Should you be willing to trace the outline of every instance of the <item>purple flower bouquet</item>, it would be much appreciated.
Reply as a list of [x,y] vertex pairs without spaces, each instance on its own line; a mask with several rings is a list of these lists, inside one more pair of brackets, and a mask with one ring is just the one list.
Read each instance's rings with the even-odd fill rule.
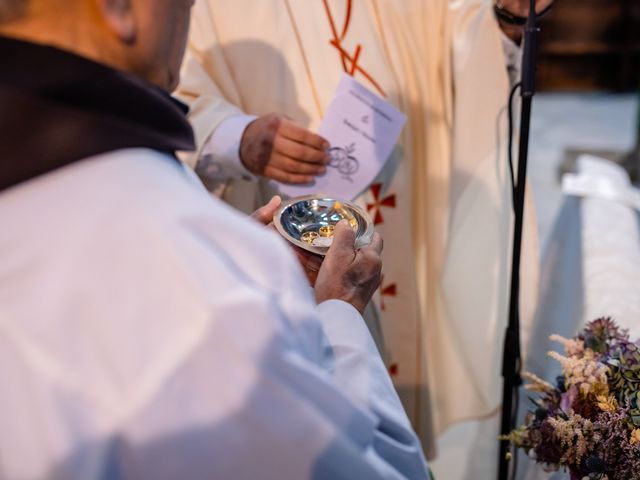
[[527,389],[542,394],[541,398],[533,400],[536,410],[528,413],[523,425],[507,437],[513,445],[526,451],[529,456],[550,471],[564,470],[569,472],[573,480],[595,479],[604,480],[640,480],[640,342],[630,342],[628,332],[619,328],[613,320],[604,318],[591,322],[576,338],[568,339],[555,335],[550,337],[564,346],[565,356],[553,351],[548,354],[561,363],[563,372],[553,385],[529,373],[522,374],[528,382]]

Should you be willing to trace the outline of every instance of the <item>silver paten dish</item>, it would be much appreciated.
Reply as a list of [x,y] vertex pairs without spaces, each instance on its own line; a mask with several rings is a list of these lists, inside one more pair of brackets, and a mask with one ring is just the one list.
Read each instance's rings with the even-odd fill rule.
[[303,249],[322,256],[326,255],[333,239],[333,229],[340,220],[347,219],[356,233],[356,248],[362,248],[371,242],[374,230],[373,223],[363,209],[349,202],[340,201],[323,196],[311,195],[291,199],[284,202],[274,215],[274,223],[279,233],[290,242]]

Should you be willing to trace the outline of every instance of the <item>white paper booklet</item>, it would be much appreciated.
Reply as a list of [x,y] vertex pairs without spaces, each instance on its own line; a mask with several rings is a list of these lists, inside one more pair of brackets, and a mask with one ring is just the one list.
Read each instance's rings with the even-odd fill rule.
[[359,83],[351,76],[343,74],[333,99],[327,110],[318,133],[330,142],[332,160],[325,175],[317,178],[314,185],[306,186],[298,186],[278,184],[278,190],[291,197],[312,194],[325,194],[335,198],[352,200],[367,188],[381,170],[388,159],[399,137],[407,117],[391,105]]

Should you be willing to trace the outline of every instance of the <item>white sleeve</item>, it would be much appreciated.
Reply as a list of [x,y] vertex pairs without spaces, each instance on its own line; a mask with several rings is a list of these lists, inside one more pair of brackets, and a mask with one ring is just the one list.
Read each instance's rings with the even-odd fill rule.
[[[309,359],[291,339],[275,336],[257,356],[245,354],[246,347],[214,328],[191,353],[151,400],[122,426],[105,447],[110,453],[104,472],[132,472],[118,476],[121,480],[242,479],[280,480],[284,479],[375,480],[428,479],[428,470],[418,440],[406,422],[399,403],[387,404],[372,398],[366,400],[373,408],[366,408],[350,396],[353,390],[333,379]],[[347,328],[338,336],[335,355],[336,375],[362,385],[362,376],[369,377],[370,393],[377,392],[388,398],[394,396],[385,374],[371,365],[376,362],[372,350],[360,351],[369,341],[364,327]],[[252,310],[267,324],[280,313],[257,304]],[[335,311],[337,320],[364,322],[351,313]],[[345,346],[355,349],[347,353],[338,351]],[[242,326],[246,323],[236,315],[235,320]],[[356,333],[360,338],[350,339],[348,333]]]
[[[111,453],[104,472],[119,471],[121,479],[158,480],[185,478],[192,480],[218,478],[275,480],[290,479],[360,479],[375,480],[428,479],[428,471],[419,442],[408,423],[361,318],[347,305],[321,305],[319,313],[333,315],[327,329],[335,359],[334,379],[311,361],[287,335],[273,337],[259,355],[247,354],[245,345],[257,341],[226,336],[224,330],[212,329],[148,403],[126,422],[105,448]],[[249,323],[236,314],[259,314],[262,323],[287,322],[276,309],[257,304],[252,307],[245,304],[233,317],[239,328]]]
[[256,117],[246,114],[226,99],[205,68],[198,52],[188,50],[182,70],[181,83],[175,95],[190,106],[189,119],[194,131],[197,149],[193,152],[180,152],[179,158],[192,168],[203,178],[209,190],[214,191],[223,190],[229,182],[255,182],[255,178],[241,163],[239,153],[241,139],[246,127]]
[[206,180],[208,189],[215,191],[231,182],[252,182],[256,179],[244,168],[239,158],[239,145],[246,126],[255,118],[247,114],[239,107],[240,99],[235,87],[235,82],[220,48],[215,48],[219,42],[206,2],[196,2],[193,13],[190,38],[181,70],[180,83],[174,95],[189,105],[189,119],[194,131],[196,142],[196,152],[180,152],[180,158]]
[[372,444],[369,448],[368,455],[377,462],[386,463],[399,473],[401,478],[428,478],[422,447],[412,428],[383,361],[361,315],[349,304],[335,300],[324,302],[316,308],[334,358],[334,366],[331,372],[333,381],[341,391],[362,408],[374,414],[377,421],[377,426]]
[[250,171],[245,168],[240,159],[240,146],[244,132],[249,124],[258,117],[249,115],[239,114],[227,118],[220,123],[205,142],[195,168],[199,176],[210,178],[223,177],[236,177],[241,176],[248,181],[254,178]]
[[335,365],[332,374],[334,381],[339,385],[340,389],[365,408],[384,412],[394,417],[394,421],[403,424],[405,428],[410,428],[410,423],[406,415],[373,339],[361,315],[349,304],[341,301],[331,300],[318,305],[317,310],[325,334],[332,349]]

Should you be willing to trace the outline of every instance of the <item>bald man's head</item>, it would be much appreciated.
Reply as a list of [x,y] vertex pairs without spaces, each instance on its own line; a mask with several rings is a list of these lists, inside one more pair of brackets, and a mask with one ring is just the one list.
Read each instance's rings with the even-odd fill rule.
[[138,76],[170,92],[176,87],[179,79],[179,69],[186,44],[190,12],[194,0],[0,0],[0,34],[28,41],[55,46]]

